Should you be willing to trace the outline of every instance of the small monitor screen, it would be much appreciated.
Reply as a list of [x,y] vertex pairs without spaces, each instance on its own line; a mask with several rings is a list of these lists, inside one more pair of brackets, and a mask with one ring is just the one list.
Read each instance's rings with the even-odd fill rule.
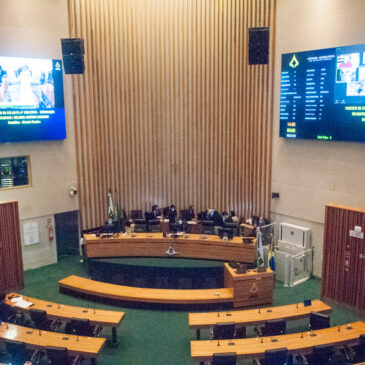
[[0,57],[0,142],[14,142],[48,140],[66,139],[62,65],[61,60],[10,57]]
[[365,142],[365,45],[349,46],[284,54],[282,56],[280,108],[280,136],[285,138],[298,139],[311,139],[333,141],[348,141]]

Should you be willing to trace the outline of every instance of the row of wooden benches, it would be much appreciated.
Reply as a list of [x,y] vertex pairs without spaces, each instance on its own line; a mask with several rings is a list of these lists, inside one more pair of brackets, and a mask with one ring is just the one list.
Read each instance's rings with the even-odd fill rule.
[[[307,350],[316,344],[333,343],[356,343],[360,335],[365,333],[365,324],[361,322],[356,322],[351,324],[323,330],[287,335],[267,338],[263,338],[259,341],[254,338],[231,339],[218,341],[191,341],[191,357],[199,361],[211,360],[215,353],[235,352],[238,357],[262,357],[267,349],[275,349],[281,347],[287,347],[290,351]],[[241,328],[258,325],[274,319],[293,320],[308,317],[311,312],[328,313],[332,310],[328,305],[318,300],[314,300],[306,305],[302,303],[268,308],[189,314],[189,326],[197,331],[197,339],[199,339],[201,329],[214,327],[218,323],[234,323],[237,328]],[[68,335],[46,331],[39,331],[7,323],[2,323],[0,329],[0,339],[15,339],[23,342],[31,348],[41,348],[46,345],[61,344],[68,348],[70,354],[78,355],[96,360],[98,354],[104,345],[106,339]],[[18,311],[27,312],[31,310],[45,311],[50,320],[60,320],[64,322],[70,322],[72,318],[87,319],[92,325],[112,328],[112,342],[116,342],[116,329],[121,323],[124,313],[116,311],[109,311],[77,307],[54,303],[26,297],[21,298],[26,302],[31,303],[30,307],[18,304],[19,294],[12,293],[7,296],[6,304],[14,308]],[[74,283],[94,284],[98,296],[102,296],[102,284],[88,279],[80,278],[80,282],[75,279]],[[153,290],[142,288],[133,288],[136,292],[140,289],[141,298],[146,290]],[[80,286],[79,290],[92,292],[92,287],[84,288]],[[171,292],[171,290],[155,290],[159,292],[160,297],[165,292]],[[106,292],[104,296],[108,299],[112,293]],[[183,290],[187,295],[190,290]],[[107,285],[106,291],[110,289]]]

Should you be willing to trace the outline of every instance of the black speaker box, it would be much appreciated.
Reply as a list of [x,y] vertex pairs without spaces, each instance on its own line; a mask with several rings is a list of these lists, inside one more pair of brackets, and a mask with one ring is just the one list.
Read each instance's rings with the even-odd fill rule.
[[84,53],[84,40],[80,38],[69,38],[65,39],[61,39],[62,53],[64,55],[72,55],[76,54],[83,55]]
[[262,64],[268,64],[269,58],[269,27],[258,27],[256,28],[249,28],[249,65]]
[[83,74],[85,69],[84,64],[84,59],[82,55],[65,55],[64,54],[63,59],[65,74]]
[[85,69],[84,64],[84,57],[83,59],[84,51],[84,40],[79,38],[71,38],[67,39],[61,39],[62,52],[65,74],[83,74]]

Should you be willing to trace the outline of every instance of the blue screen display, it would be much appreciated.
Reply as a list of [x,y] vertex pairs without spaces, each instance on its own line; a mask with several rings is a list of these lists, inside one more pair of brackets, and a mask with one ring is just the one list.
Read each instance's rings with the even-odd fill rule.
[[298,139],[308,139],[365,142],[365,44],[317,50],[285,54],[282,55],[281,82],[280,109],[280,136],[285,138]]
[[15,142],[65,139],[66,135],[63,84],[62,62],[58,60],[11,57],[0,57],[0,142]]

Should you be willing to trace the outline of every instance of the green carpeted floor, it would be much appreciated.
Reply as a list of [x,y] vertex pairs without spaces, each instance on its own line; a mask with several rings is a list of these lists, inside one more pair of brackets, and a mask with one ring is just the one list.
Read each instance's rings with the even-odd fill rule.
[[[37,298],[67,304],[102,309],[123,310],[126,314],[118,330],[119,344],[118,348],[105,347],[98,359],[98,365],[137,364],[159,364],[163,365],[196,364],[190,357],[190,340],[195,340],[195,332],[189,329],[187,312],[121,308],[85,300],[59,293],[57,281],[71,274],[87,277],[87,272],[78,255],[60,259],[60,263],[25,272],[25,287],[22,293]],[[301,301],[305,298],[319,298],[320,290],[320,280],[313,279],[292,288],[286,288],[279,282],[275,282],[274,299],[274,305],[282,305]],[[347,311],[339,307],[334,307],[331,317],[332,326],[360,320],[365,320],[365,318]],[[294,332],[306,329],[307,324],[305,320],[288,322],[288,332]],[[110,336],[110,329],[104,329],[101,335]],[[209,337],[209,331],[202,331],[202,339]]]

